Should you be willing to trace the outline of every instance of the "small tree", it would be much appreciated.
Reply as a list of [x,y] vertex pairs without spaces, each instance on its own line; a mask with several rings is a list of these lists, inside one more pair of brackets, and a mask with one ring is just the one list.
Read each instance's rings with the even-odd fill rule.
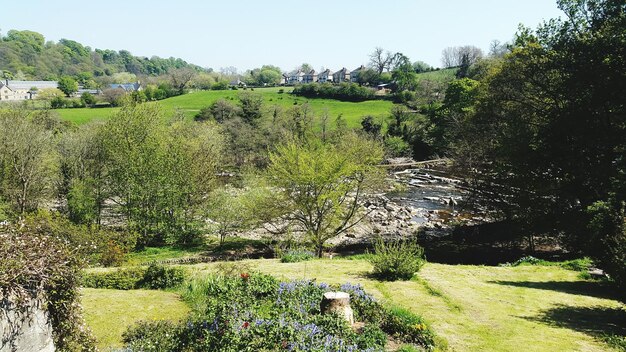
[[78,91],[78,83],[72,78],[68,76],[63,76],[58,82],[58,89],[59,89],[68,97],[72,95],[74,93]]
[[231,187],[224,187],[218,189],[211,193],[209,207],[207,215],[213,222],[210,227],[213,233],[219,235],[219,242],[220,246],[224,244],[226,237],[239,231],[243,231],[247,229],[252,225],[254,217],[253,204],[253,191],[242,189],[238,189]]
[[322,256],[325,243],[352,228],[362,220],[364,215],[360,214],[361,202],[369,189],[378,189],[380,172],[375,166],[382,160],[383,150],[379,143],[350,133],[345,135],[337,144],[325,144],[319,141],[315,141],[305,144],[290,142],[278,147],[276,152],[270,154],[269,178],[272,184],[281,195],[279,204],[274,205],[282,210],[283,215],[278,221],[293,224],[299,230],[303,231],[314,247],[318,256]]

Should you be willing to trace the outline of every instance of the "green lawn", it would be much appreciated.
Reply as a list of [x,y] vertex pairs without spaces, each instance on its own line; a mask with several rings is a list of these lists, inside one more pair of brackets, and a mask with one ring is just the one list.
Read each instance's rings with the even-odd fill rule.
[[82,304],[84,309],[86,321],[98,340],[98,346],[102,351],[110,347],[122,347],[121,336],[127,327],[141,320],[162,320],[166,319],[175,320],[185,317],[189,311],[188,307],[180,300],[177,294],[162,291],[146,290],[136,290],[128,291],[85,288],[81,290],[82,296]]
[[[612,351],[599,337],[605,333],[621,336],[626,336],[626,306],[613,298],[601,283],[579,279],[579,273],[554,266],[493,267],[428,263],[414,280],[402,282],[380,282],[370,278],[371,265],[363,259],[325,259],[297,263],[281,263],[277,260],[251,260],[239,262],[248,268],[288,279],[315,279],[319,282],[336,283],[360,283],[372,294],[390,304],[404,307],[422,316],[431,323],[436,333],[446,341],[451,351],[518,351],[522,348],[527,351]],[[173,294],[155,291],[154,296],[146,296],[146,291],[85,290],[84,298],[88,321],[100,339],[107,339],[100,345],[119,344],[115,337],[120,335],[125,326],[136,320],[144,307],[169,306],[175,314],[165,313],[158,316],[148,316],[143,318],[180,317],[184,311]],[[201,276],[215,269],[216,263],[184,266],[195,276]],[[127,305],[140,304],[127,313]]]
[[[248,262],[259,271],[291,279],[314,278],[321,282],[336,283],[350,282],[363,284],[368,291],[391,304],[402,306],[422,316],[431,323],[436,333],[448,341],[449,349],[455,351],[519,351],[521,346],[527,351],[606,351],[611,349],[596,337],[604,333],[626,335],[626,306],[608,295],[598,282],[579,280],[578,273],[557,267],[538,266],[496,267],[434,264],[428,263],[415,280],[403,282],[380,282],[370,279],[367,274],[372,270],[370,264],[362,260],[339,260],[335,259],[286,264],[273,260],[256,260]],[[198,274],[212,270],[213,264],[199,264],[191,266]]]
[[[278,93],[280,88],[258,88],[253,91],[263,94],[265,108],[269,111],[275,105],[281,106],[285,111],[297,104],[309,103],[315,115],[319,116],[328,111],[331,123],[340,114],[345,118],[351,128],[359,126],[362,117],[368,115],[379,117],[386,117],[394,104],[389,101],[378,100],[361,102],[345,102],[329,99],[308,99],[287,94],[292,88],[283,88],[285,93]],[[166,117],[171,117],[178,111],[182,112],[186,117],[191,118],[203,108],[220,99],[231,99],[236,102],[237,95],[243,90],[234,91],[226,90],[224,91],[199,91],[163,100],[152,104],[159,104],[162,108]],[[62,119],[82,124],[95,120],[102,120],[111,116],[119,108],[78,108],[76,109],[61,109],[55,110]]]

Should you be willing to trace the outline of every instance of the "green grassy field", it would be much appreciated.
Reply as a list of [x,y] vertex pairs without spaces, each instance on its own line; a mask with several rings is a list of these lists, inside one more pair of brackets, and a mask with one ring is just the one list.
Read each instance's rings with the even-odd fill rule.
[[[604,334],[626,336],[626,306],[613,298],[608,290],[600,282],[582,280],[577,272],[553,266],[492,267],[428,263],[414,280],[401,282],[382,282],[371,279],[368,275],[372,268],[366,260],[324,259],[297,263],[281,263],[277,260],[252,260],[241,262],[248,268],[287,279],[315,279],[319,282],[336,283],[352,282],[361,284],[370,292],[387,303],[403,307],[421,315],[431,323],[436,333],[446,341],[450,351],[519,351],[521,347],[528,351],[609,351],[613,350],[600,338]],[[117,291],[97,290],[84,290],[84,298],[88,321],[92,324],[95,316],[102,317],[100,325],[92,326],[97,336],[118,343],[110,334],[106,321],[117,326],[117,331],[123,331],[121,325],[128,324],[136,319],[131,318],[121,321],[117,315],[124,309],[111,311],[109,302],[119,302]],[[143,306],[158,306],[166,296],[165,302],[175,301],[173,294],[158,292],[152,297],[146,297],[144,291],[128,291],[123,293],[129,302],[137,295]],[[216,263],[184,266],[196,277],[214,271]],[[99,304],[94,304],[94,296],[98,296]]]
[[[380,100],[360,102],[345,102],[329,99],[308,99],[287,94],[292,88],[283,88],[285,93],[279,93],[280,88],[258,88],[253,91],[263,96],[265,109],[270,110],[273,106],[277,105],[287,110],[297,104],[308,103],[317,117],[328,111],[331,123],[340,113],[351,128],[359,126],[362,117],[368,115],[379,117],[386,117],[394,103]],[[152,103],[160,105],[166,117],[171,117],[178,111],[182,112],[187,118],[192,118],[203,108],[220,99],[236,100],[238,95],[242,90],[235,91],[227,90],[223,91],[198,91]],[[111,116],[119,108],[80,108],[76,109],[61,109],[55,110],[62,119],[78,124],[82,124],[96,120],[102,120]]]

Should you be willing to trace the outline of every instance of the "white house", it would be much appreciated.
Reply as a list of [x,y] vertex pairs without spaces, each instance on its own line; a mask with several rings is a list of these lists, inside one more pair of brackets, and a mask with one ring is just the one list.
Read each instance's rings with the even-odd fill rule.
[[311,71],[303,75],[303,79],[302,83],[313,83],[318,81],[318,76],[315,70],[313,68]]
[[38,91],[46,89],[53,89],[58,88],[58,82],[54,81],[26,81],[6,80],[4,81],[0,81],[0,101],[10,101],[29,100],[35,98]]
[[288,82],[289,85],[293,85],[298,84],[303,82],[305,73],[301,70],[298,70],[294,71],[289,75]]
[[322,83],[331,82],[333,81],[333,77],[332,72],[328,69],[323,70],[325,71],[320,72],[317,76],[317,82]]

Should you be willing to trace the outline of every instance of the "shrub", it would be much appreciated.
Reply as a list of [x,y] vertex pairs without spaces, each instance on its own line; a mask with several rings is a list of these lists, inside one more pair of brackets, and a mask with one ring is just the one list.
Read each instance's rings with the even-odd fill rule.
[[292,263],[311,260],[315,258],[315,253],[305,250],[287,250],[281,255],[280,259],[282,263]]
[[84,287],[126,290],[142,288],[155,289],[161,289],[174,287],[179,285],[183,282],[185,277],[183,269],[173,267],[169,268],[164,266],[153,264],[146,269],[141,267],[122,269],[105,272],[92,272],[84,274],[82,283]]
[[139,284],[143,278],[146,269],[140,268],[129,268],[127,269],[123,269],[105,272],[91,272],[87,273],[83,276],[82,287],[115,289],[122,290],[127,290],[139,288]]
[[375,253],[368,261],[374,266],[374,276],[384,280],[409,280],[424,265],[425,261],[423,248],[413,241],[395,241],[386,243],[380,238],[376,241],[374,249]]
[[[18,314],[22,318],[29,318],[29,301],[35,298],[42,299],[51,325],[55,348],[60,351],[96,351],[95,340],[84,323],[80,306],[80,296],[78,284],[83,263],[80,256],[75,254],[75,249],[63,241],[38,229],[34,229],[27,224],[22,223],[17,226],[0,225],[0,301],[12,300]],[[2,346],[11,349],[11,338],[3,335]]]
[[121,337],[126,344],[130,351],[155,352],[176,351],[179,343],[179,339],[174,339],[171,337],[178,334],[174,333],[179,329],[178,324],[168,321],[159,321],[155,322],[140,322],[132,328],[125,331]]
[[418,316],[403,308],[393,307],[386,310],[386,315],[382,324],[382,329],[386,332],[396,337],[405,342],[418,343],[430,349],[434,348],[435,342],[435,338],[434,334],[428,325],[423,320],[420,316]]
[[140,283],[141,287],[153,289],[160,289],[178,286],[184,281],[185,276],[183,268],[171,267],[167,267],[160,265],[152,264],[147,269]]

